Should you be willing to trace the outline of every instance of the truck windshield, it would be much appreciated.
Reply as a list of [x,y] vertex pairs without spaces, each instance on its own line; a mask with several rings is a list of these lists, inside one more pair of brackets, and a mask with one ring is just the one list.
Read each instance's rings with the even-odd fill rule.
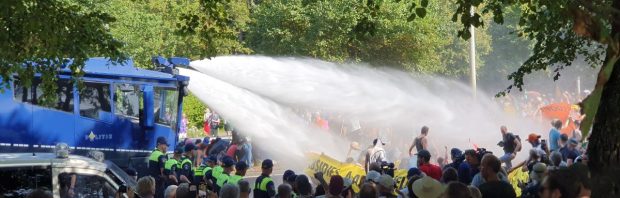
[[106,173],[109,177],[114,179],[115,180],[120,180],[121,183],[128,187],[131,187],[136,190],[137,182],[134,178],[130,176],[124,171],[119,167],[117,165],[110,161],[105,161],[106,166],[107,164],[107,169]]
[[156,87],[155,90],[155,103],[154,101],[155,107],[155,122],[161,124],[165,125],[170,126],[173,130],[176,129],[177,118],[178,106],[178,93],[175,89],[167,88]]

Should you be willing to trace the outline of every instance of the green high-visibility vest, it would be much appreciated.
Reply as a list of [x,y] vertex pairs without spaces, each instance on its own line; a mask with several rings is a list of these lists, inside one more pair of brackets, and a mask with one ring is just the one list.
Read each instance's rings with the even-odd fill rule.
[[228,180],[227,183],[233,184],[236,185],[243,179],[243,177],[238,175],[231,175]]
[[268,183],[273,181],[270,177],[266,177],[264,178],[263,178],[261,182],[255,186],[256,189],[262,191],[267,192],[267,185]]
[[204,176],[205,173],[209,170],[211,170],[211,168],[206,166],[207,165],[203,165],[199,166],[199,167],[195,169],[194,174],[195,177],[200,177]]
[[151,153],[149,160],[150,161],[158,162],[159,157],[162,155],[165,155],[162,152],[156,149]]
[[222,174],[224,169],[222,168],[224,167],[222,167],[218,165],[219,166],[215,166],[212,171],[212,176],[217,179]]
[[173,166],[176,166],[178,168],[179,164],[178,166],[178,161],[176,159],[172,158],[172,159],[167,160],[164,167],[165,170],[170,171],[172,170]]
[[216,181],[217,186],[221,188],[222,186],[223,188],[224,184],[226,184],[229,178],[229,175],[224,173],[221,173],[219,177],[217,177],[217,183]]

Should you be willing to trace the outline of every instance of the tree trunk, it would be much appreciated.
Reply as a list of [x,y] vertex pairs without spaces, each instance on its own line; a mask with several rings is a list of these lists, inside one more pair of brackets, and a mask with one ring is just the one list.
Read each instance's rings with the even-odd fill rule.
[[[600,104],[594,122],[592,133],[589,139],[588,150],[589,161],[588,165],[591,172],[592,180],[591,186],[592,188],[592,197],[620,197],[620,61],[617,61],[609,78],[603,89]],[[612,35],[618,35],[620,32],[620,20],[613,20],[612,23]],[[620,10],[620,1],[614,1],[613,7]],[[612,51],[608,45],[608,54]],[[615,19],[619,17],[616,13]],[[605,62],[610,61],[608,57]]]

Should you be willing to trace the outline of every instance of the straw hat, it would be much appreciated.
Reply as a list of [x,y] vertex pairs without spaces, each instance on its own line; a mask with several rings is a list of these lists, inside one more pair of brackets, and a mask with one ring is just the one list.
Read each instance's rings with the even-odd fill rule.
[[413,184],[413,191],[415,195],[421,198],[437,198],[441,195],[442,195],[444,191],[444,187],[442,186],[440,182],[428,176],[424,176],[423,178],[416,180]]

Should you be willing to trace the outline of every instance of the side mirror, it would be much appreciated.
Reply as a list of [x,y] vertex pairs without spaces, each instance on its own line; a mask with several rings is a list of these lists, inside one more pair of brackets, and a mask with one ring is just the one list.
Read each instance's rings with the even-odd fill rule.
[[143,90],[143,117],[141,121],[143,126],[149,128],[154,126],[154,91],[153,86],[149,85],[144,85]]

